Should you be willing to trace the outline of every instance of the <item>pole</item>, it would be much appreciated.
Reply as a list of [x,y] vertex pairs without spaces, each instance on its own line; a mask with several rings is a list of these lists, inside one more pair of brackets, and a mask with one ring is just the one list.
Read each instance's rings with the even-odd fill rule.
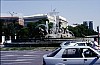
[[98,36],[98,46],[99,44],[99,26],[97,26]]

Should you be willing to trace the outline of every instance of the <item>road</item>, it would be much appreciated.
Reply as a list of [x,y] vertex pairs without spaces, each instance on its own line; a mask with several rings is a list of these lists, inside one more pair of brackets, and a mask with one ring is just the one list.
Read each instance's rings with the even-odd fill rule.
[[49,53],[51,51],[34,51],[30,50],[27,50],[23,51],[1,51],[1,60],[0,61],[1,65],[42,65],[42,56],[45,54]]

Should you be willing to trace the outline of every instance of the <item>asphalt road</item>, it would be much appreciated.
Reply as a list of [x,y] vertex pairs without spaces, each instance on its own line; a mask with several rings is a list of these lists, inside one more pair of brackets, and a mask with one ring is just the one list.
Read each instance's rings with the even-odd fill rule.
[[0,61],[1,65],[42,65],[42,56],[45,54],[49,53],[51,51],[34,51],[30,50],[26,50],[24,51],[0,51],[1,53],[1,60]]

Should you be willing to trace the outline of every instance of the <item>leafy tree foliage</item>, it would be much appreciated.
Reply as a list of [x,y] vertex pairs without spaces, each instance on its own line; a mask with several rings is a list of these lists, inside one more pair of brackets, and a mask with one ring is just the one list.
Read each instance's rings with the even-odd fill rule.
[[29,35],[28,32],[29,34],[28,28],[26,27],[24,27],[20,29],[19,34],[19,38],[22,39],[28,39]]
[[[29,38],[34,38],[34,37],[42,37],[47,34],[44,26],[39,26],[39,27],[38,26],[39,24],[44,24],[45,25],[46,24],[46,21],[49,21],[48,19],[44,18],[39,20],[39,21],[36,22],[33,21],[33,22],[31,22],[27,24],[27,27],[24,27],[20,25],[19,24],[18,22],[14,21],[8,23],[2,20],[2,22],[0,22],[0,28],[1,30],[0,31],[1,31],[1,35],[3,31],[5,36],[9,38],[9,36],[12,36],[13,39],[16,33],[17,39],[29,39]],[[42,29],[39,29],[39,27],[42,28]],[[6,23],[6,24],[5,24]],[[43,29],[43,30],[42,29]],[[2,36],[2,35],[1,36]]]
[[53,27],[53,23],[51,22],[49,23],[48,24],[49,29]]
[[91,35],[96,35],[98,33],[96,31],[89,29],[88,28],[88,27],[83,24],[77,26],[76,27],[68,26],[68,29],[74,33],[75,37],[83,37]]

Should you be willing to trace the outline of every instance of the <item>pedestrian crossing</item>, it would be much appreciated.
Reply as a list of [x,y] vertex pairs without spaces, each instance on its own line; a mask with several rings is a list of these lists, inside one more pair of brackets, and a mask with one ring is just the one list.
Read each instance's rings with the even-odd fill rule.
[[1,64],[2,65],[42,65],[42,56],[47,53],[49,53],[49,51],[1,51],[1,62],[0,60]]

